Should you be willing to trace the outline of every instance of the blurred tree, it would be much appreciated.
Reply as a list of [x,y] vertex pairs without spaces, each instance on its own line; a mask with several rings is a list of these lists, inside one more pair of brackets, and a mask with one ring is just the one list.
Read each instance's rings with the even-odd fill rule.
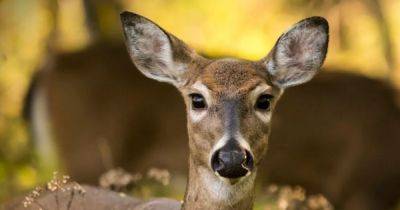
[[115,32],[119,29],[115,29],[120,25],[117,21],[119,17],[119,13],[123,10],[120,0],[83,0],[84,11],[85,19],[89,34],[92,41],[96,42],[100,40],[104,40],[113,36],[115,36]]
[[48,0],[16,1],[5,0],[0,2],[0,52],[1,56],[0,63],[0,166],[0,201],[6,196],[11,196],[16,192],[21,190],[28,189],[35,185],[40,176],[40,171],[37,170],[38,163],[28,135],[25,131],[25,126],[20,114],[22,99],[34,68],[42,64],[42,58],[47,54],[48,48],[51,48],[48,41],[51,33],[52,24],[54,23],[52,15],[49,11],[53,10],[53,1]]
[[389,69],[389,71],[386,75],[386,80],[393,82],[395,72],[396,68],[395,63],[395,59],[394,61],[395,55],[393,49],[393,43],[390,31],[390,28],[388,24],[382,8],[381,3],[379,0],[364,0],[364,1],[367,6],[367,7],[375,19],[376,23],[379,28],[379,32],[381,37],[382,49],[383,53]]
[[[296,10],[301,10],[308,16],[316,13],[321,14],[325,14],[330,13],[334,10],[337,10],[338,14],[338,27],[337,29],[340,48],[343,50],[348,49],[350,46],[348,36],[350,36],[348,27],[353,27],[348,23],[348,19],[352,17],[352,13],[347,10],[344,10],[343,5],[355,0],[285,0],[289,6],[293,7]],[[388,69],[388,70],[384,77],[388,82],[393,82],[395,71],[396,69],[394,57],[393,44],[389,25],[385,16],[380,0],[360,0],[365,5],[368,12],[373,18],[378,29],[380,37],[381,47],[381,51],[385,59]]]

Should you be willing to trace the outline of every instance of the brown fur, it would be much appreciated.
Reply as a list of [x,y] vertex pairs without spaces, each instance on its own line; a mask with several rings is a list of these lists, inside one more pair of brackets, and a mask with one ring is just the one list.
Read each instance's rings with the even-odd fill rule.
[[217,60],[208,65],[203,71],[199,79],[212,91],[222,93],[228,93],[234,95],[242,95],[246,94],[257,85],[263,82],[266,83],[265,75],[260,75],[264,68],[261,64],[243,60],[227,59],[223,59],[221,60]]
[[[248,61],[230,59],[214,60],[201,71],[201,75],[196,78],[191,78],[191,82],[186,86],[181,88],[187,107],[187,112],[190,112],[190,98],[185,94],[190,86],[196,81],[200,81],[210,89],[213,104],[209,109],[206,119],[199,123],[194,123],[188,122],[190,153],[197,160],[203,160],[202,162],[207,165],[209,151],[213,145],[215,145],[217,140],[222,137],[224,130],[224,107],[227,100],[235,100],[240,111],[240,123],[241,127],[240,132],[244,135],[245,139],[249,139],[251,147],[254,144],[257,162],[260,160],[267,145],[267,136],[269,132],[269,124],[261,125],[252,112],[253,112],[253,102],[250,102],[249,93],[257,86],[263,84],[273,87],[270,94],[274,95],[277,100],[279,97],[279,89],[272,86],[262,74],[262,68],[261,64]],[[273,108],[276,100],[271,100],[271,108]]]
[[[184,209],[236,209],[247,210],[252,208],[254,196],[254,180],[256,175],[257,167],[267,148],[270,120],[275,104],[285,87],[303,83],[309,80],[318,70],[323,61],[313,56],[305,55],[298,59],[297,51],[282,54],[275,60],[264,59],[258,62],[254,62],[236,59],[221,59],[212,61],[199,56],[178,39],[166,32],[148,19],[132,13],[124,12],[121,16],[128,50],[132,60],[140,71],[148,77],[175,85],[181,92],[185,101],[188,115],[189,151],[189,177],[184,205]],[[209,161],[213,151],[218,143],[225,144],[222,140],[226,135],[234,140],[241,142],[243,148],[251,151],[254,157],[255,165],[249,175],[235,180],[222,178],[214,174]],[[296,45],[305,45],[316,52],[325,51],[317,48],[327,48],[327,30],[322,29],[328,25],[325,20],[306,29],[297,26],[323,19],[315,17],[298,23],[285,37],[289,42],[277,42],[277,48],[292,49],[291,39],[296,40]],[[194,93],[210,95],[206,99],[207,105],[206,110],[192,110],[190,93]],[[257,98],[264,93],[272,95],[270,109],[260,110],[255,108]],[[322,44],[307,41],[312,37],[292,37],[292,34],[302,34],[307,32],[315,35]],[[195,89],[197,83],[209,88],[205,93]],[[192,114],[197,114],[201,112],[202,116],[200,120],[191,119]],[[304,66],[297,63],[311,61],[306,69],[297,68]],[[263,92],[255,93],[256,87],[266,87]],[[280,78],[270,79],[273,74]],[[51,94],[50,89],[50,96],[59,97],[55,94]],[[49,108],[58,109],[57,105]],[[278,65],[270,65],[278,61]],[[285,66],[291,67],[290,72]],[[137,102],[144,103],[141,99]]]
[[[133,62],[142,73],[148,77],[156,80],[170,83],[177,87],[185,101],[188,119],[187,123],[189,138],[189,177],[183,209],[251,209],[254,195],[254,180],[258,164],[264,155],[267,146],[271,115],[276,102],[285,87],[303,83],[311,79],[316,73],[324,61],[328,40],[328,25],[325,19],[318,17],[306,19],[297,24],[279,39],[274,49],[277,55],[272,59],[267,58],[257,62],[235,59],[222,59],[211,61],[197,55],[177,38],[171,35],[151,21],[139,15],[125,11],[121,16],[127,48]],[[249,156],[255,164],[248,169],[246,176],[241,177],[236,180],[224,178],[214,171],[210,160],[214,153],[223,146],[227,144],[227,141],[234,142],[239,145],[240,149],[249,152]],[[258,98],[266,94],[270,95],[269,108],[263,110],[256,107]],[[192,94],[202,95],[205,106],[200,109],[192,107]],[[307,48],[311,53],[305,53],[299,49]],[[272,81],[269,75],[274,76]]]

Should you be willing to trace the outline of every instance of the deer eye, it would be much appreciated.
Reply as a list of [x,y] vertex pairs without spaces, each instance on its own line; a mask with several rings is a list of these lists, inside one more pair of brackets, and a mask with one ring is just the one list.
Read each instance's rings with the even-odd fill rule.
[[190,95],[192,102],[192,109],[196,110],[201,109],[205,109],[207,105],[206,106],[206,102],[204,98],[201,94],[193,93],[194,94],[190,94]]
[[256,102],[255,107],[260,110],[265,111],[269,110],[270,108],[270,102],[273,97],[272,95],[267,94],[263,94],[259,96]]

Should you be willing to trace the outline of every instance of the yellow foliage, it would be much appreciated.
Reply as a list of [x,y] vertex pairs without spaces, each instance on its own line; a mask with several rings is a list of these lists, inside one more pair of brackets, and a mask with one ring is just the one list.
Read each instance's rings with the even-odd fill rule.
[[[325,66],[331,69],[351,71],[372,77],[385,78],[391,72],[384,54],[384,44],[380,31],[381,24],[366,6],[366,1],[352,0],[340,1],[340,4],[334,4],[330,1],[282,0],[149,0],[115,0],[122,3],[123,8],[148,17],[195,48],[201,53],[216,56],[226,55],[255,60],[265,57],[283,31],[299,20],[309,16],[318,15],[326,17],[331,26],[329,51]],[[58,25],[56,44],[58,51],[74,51],[84,48],[91,41],[85,22],[82,0],[58,0],[58,12],[49,6],[53,0],[0,0],[0,189],[7,189],[3,185],[6,178],[16,178],[17,187],[22,188],[33,186],[40,178],[40,172],[29,165],[34,157],[23,158],[24,155],[28,155],[29,143],[20,115],[23,101],[33,71],[41,65],[47,52],[48,41],[54,25]],[[397,55],[400,51],[400,0],[381,0],[383,15],[388,24],[388,29],[395,63],[391,80],[400,87],[400,60]],[[103,4],[97,10],[102,14],[99,19],[105,34],[122,39],[117,14],[109,10],[102,0]],[[312,2],[321,2],[326,5],[315,9]],[[54,18],[53,13],[57,13],[58,19]],[[1,197],[5,190],[0,190]],[[17,161],[19,165],[14,167]]]

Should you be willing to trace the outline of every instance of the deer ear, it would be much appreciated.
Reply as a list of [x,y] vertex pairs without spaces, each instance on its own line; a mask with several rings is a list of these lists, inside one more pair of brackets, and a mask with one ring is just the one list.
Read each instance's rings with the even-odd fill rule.
[[125,37],[125,41],[128,51],[133,62],[140,71],[146,76],[159,81],[171,83],[176,86],[180,86],[186,79],[188,69],[188,65],[193,59],[196,53],[180,40],[162,29],[162,28],[148,19],[139,15],[129,12],[123,12],[120,16]]
[[303,20],[294,25],[290,30],[282,35],[278,40],[273,49],[264,61],[268,72],[272,80],[273,84],[281,88],[286,88],[304,83],[312,79],[314,75],[318,72],[325,59],[327,51],[329,36],[329,28],[328,23],[323,17],[312,17]]

